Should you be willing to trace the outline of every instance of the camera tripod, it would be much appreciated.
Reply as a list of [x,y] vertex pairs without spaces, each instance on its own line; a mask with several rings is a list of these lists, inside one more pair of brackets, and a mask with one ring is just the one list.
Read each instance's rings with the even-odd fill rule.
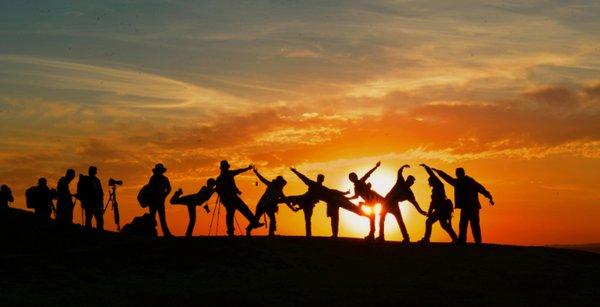
[[[213,226],[213,222],[215,218],[215,214],[216,216],[216,226],[214,234],[216,236],[218,236],[219,228],[219,221],[221,205],[220,199],[218,196],[215,202],[215,206],[212,211],[211,221],[209,225],[208,237],[209,235],[210,237],[212,230]],[[241,233],[239,234],[243,234],[243,233],[239,224],[236,217],[234,215],[234,220],[237,227],[237,230]]]
[[120,231],[120,217],[117,199],[116,190],[116,185],[112,185],[110,191],[108,200],[103,210],[103,214],[105,213],[108,208],[109,204],[111,205],[111,208],[114,214],[114,220],[117,227],[117,231]]

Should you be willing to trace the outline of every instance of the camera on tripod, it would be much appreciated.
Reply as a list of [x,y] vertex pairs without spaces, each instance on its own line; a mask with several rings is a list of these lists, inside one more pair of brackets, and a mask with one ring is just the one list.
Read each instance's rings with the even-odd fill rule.
[[122,180],[118,180],[111,178],[110,178],[108,182],[108,185],[112,187],[116,186],[120,186],[124,183],[123,182]]

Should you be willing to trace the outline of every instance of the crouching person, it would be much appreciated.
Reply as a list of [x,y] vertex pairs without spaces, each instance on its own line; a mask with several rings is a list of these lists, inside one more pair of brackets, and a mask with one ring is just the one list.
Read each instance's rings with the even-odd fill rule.
[[141,216],[135,217],[131,223],[127,224],[121,229],[121,233],[126,234],[140,236],[157,237],[158,235],[156,228],[157,223],[154,217],[150,213],[146,213]]

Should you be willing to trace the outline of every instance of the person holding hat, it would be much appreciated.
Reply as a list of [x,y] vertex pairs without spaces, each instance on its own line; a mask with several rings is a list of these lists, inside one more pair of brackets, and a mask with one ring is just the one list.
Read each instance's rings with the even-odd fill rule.
[[260,223],[258,219],[239,196],[241,192],[236,185],[234,177],[253,168],[252,164],[245,168],[234,170],[230,170],[230,165],[226,160],[220,161],[220,174],[217,178],[216,190],[221,202],[224,206],[226,210],[226,218],[227,232],[228,236],[234,236],[235,229],[234,226],[234,218],[236,210],[240,211],[249,222],[248,228],[257,228],[262,226],[265,224]]
[[172,189],[168,178],[164,174],[167,170],[162,163],[158,163],[152,170],[153,175],[150,178],[148,185],[150,190],[148,206],[150,210],[150,214],[156,221],[156,213],[158,213],[163,236],[168,237],[172,236],[168,227],[166,219],[165,204],[165,199]]
[[[293,207],[290,203],[286,201],[286,197],[283,192],[283,188],[287,183],[282,176],[277,176],[273,181],[269,181],[258,172],[256,168],[252,169],[261,182],[265,184],[267,188],[257,204],[255,215],[258,219],[265,213],[269,218],[269,236],[275,236],[276,226],[276,218],[275,214],[278,212],[278,203],[285,203],[289,208],[295,212],[300,209]],[[248,227],[246,230],[247,235],[250,236],[252,228]]]

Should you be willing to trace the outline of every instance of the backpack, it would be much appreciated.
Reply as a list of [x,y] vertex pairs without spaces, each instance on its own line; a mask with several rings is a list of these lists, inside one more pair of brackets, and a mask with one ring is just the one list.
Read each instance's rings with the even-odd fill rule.
[[37,199],[37,190],[36,186],[32,186],[25,191],[26,205],[27,208],[32,209],[36,208],[38,200]]
[[139,203],[142,208],[148,208],[152,193],[151,187],[148,185],[144,185],[139,192],[137,196],[137,199]]

